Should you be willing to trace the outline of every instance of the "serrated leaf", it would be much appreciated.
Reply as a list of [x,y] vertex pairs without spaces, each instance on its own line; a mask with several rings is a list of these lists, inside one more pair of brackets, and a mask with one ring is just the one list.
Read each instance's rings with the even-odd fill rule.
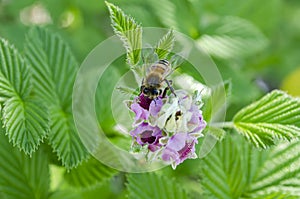
[[250,186],[247,192],[249,192],[247,195],[250,193],[252,197],[264,196],[268,193],[281,191],[280,193],[292,196],[300,196],[300,174],[299,176],[300,168],[300,146],[299,142],[295,142],[291,143],[284,143],[279,145],[275,148],[270,151],[269,156],[254,177]]
[[204,178],[202,182],[205,192],[214,198],[222,198],[226,199],[237,198],[242,194],[245,184],[243,173],[240,171],[243,171],[243,167],[240,153],[235,144],[229,139],[225,139],[225,141],[219,144],[204,160],[202,167],[202,174]]
[[177,199],[181,199],[188,198],[188,197],[186,193],[179,184],[175,184],[177,183],[172,179],[167,178],[163,176],[159,176],[155,174],[151,173],[146,173],[142,174],[129,174],[128,177],[128,185],[127,185],[129,193],[129,198],[132,199],[136,198],[143,199],[170,199],[168,198]]
[[105,181],[113,176],[117,173],[117,171],[102,164],[99,161],[92,157],[93,158],[90,158],[88,162],[86,162],[69,172],[65,173],[65,178],[67,182],[71,185],[75,187],[81,187],[85,188],[97,185]]
[[284,139],[289,141],[299,136],[300,132],[300,100],[292,97],[283,92],[278,90],[274,90],[259,100],[244,108],[237,113],[234,117],[234,126],[239,133],[246,137],[248,141],[255,145],[257,147],[266,148],[269,146],[274,144],[276,140]]
[[265,36],[261,33],[259,29],[250,22],[246,20],[236,17],[222,17],[219,21],[207,28],[207,32],[197,41],[198,45],[202,48],[209,54],[213,56],[225,59],[230,59],[239,57],[243,57],[251,55],[263,49],[267,46],[268,42]]
[[119,36],[122,41],[127,53],[127,60],[128,64],[132,67],[136,65],[139,61],[141,57],[142,39],[142,28],[138,23],[137,24],[133,18],[125,14],[120,8],[116,6],[111,3],[106,2],[106,4],[110,13],[110,16],[113,28],[115,33]]
[[173,30],[169,30],[168,33],[167,33],[160,39],[158,43],[155,47],[155,53],[158,55],[159,59],[163,59],[167,58],[168,54],[172,51],[174,44],[175,40],[175,36]]
[[26,37],[25,52],[26,60],[31,64],[33,73],[33,82],[39,96],[41,98],[46,102],[50,110],[50,117],[51,123],[49,137],[50,143],[53,149],[57,153],[58,158],[62,160],[62,164],[69,169],[75,167],[86,158],[88,153],[82,143],[76,130],[72,114],[72,96],[73,86],[77,71],[79,67],[71,51],[67,45],[59,36],[41,28],[32,28]]
[[25,64],[24,60],[15,48],[6,41],[0,37],[0,102],[4,102],[11,97],[19,96],[21,98],[26,98],[30,94],[31,88],[30,75],[28,67]]
[[300,194],[299,172],[300,156],[299,149],[300,145],[299,142],[287,143],[281,144],[273,149],[261,151],[253,147],[244,140],[237,136],[227,136],[223,142],[219,144],[210,155],[205,158],[202,165],[202,175],[203,179],[201,183],[206,194],[210,196],[209,198],[252,198],[260,199],[267,198],[299,198]]
[[42,102],[32,98],[29,94],[31,93],[31,89],[30,74],[28,66],[22,57],[13,46],[9,45],[6,41],[0,39],[0,70],[0,99],[4,101],[3,116],[4,126],[10,142],[17,146],[27,154],[31,155],[35,151],[46,136],[48,132],[49,122],[48,109]]
[[24,101],[17,97],[12,97],[4,103],[3,114],[3,120],[4,126],[10,142],[11,142],[26,153],[31,155],[38,147],[48,133],[49,127],[48,125],[49,121],[48,110],[40,101],[32,99],[28,99]]
[[5,199],[27,199],[31,198],[32,199],[47,198],[49,193],[48,194],[49,184],[49,178],[48,159],[46,154],[40,148],[37,152],[33,154],[31,158],[20,152],[17,148],[13,148],[9,143],[3,132],[1,130],[0,137],[0,191],[4,196]]

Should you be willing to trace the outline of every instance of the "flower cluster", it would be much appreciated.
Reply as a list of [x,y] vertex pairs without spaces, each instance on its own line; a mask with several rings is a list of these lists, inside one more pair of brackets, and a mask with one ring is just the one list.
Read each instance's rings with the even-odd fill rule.
[[201,132],[205,128],[206,124],[203,118],[200,105],[200,100],[187,94],[185,91],[177,91],[176,96],[167,96],[163,98],[160,95],[157,99],[152,100],[141,94],[128,104],[130,109],[135,115],[133,126],[134,128],[130,133],[133,139],[132,148],[136,151],[146,150],[147,154],[151,154],[154,160],[159,159],[172,164],[174,170],[178,164],[189,158],[196,158],[197,156],[195,152],[195,146],[198,142],[199,137],[203,136]]

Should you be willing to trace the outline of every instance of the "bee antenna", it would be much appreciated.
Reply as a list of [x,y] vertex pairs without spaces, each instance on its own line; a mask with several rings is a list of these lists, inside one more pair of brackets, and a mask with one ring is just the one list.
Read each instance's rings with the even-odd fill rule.
[[160,60],[157,62],[160,64],[164,64],[162,65],[168,66],[169,65],[169,61],[165,59]]

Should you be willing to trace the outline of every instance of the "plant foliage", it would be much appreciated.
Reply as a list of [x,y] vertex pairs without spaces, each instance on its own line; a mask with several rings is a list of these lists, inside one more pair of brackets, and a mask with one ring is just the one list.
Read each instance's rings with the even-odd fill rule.
[[0,39],[0,93],[3,105],[3,113],[2,117],[5,133],[9,137],[9,141],[11,142],[26,153],[30,155],[35,151],[46,136],[49,128],[49,119],[47,107],[42,102],[31,95],[32,91],[32,87],[30,77],[31,76],[28,65],[23,58],[13,46],[9,45],[7,41]]
[[300,196],[299,175],[299,167],[300,161],[299,144],[298,142],[288,143],[283,143],[269,150],[261,151],[248,144],[240,138],[236,136],[226,137],[225,141],[219,144],[213,151],[210,156],[206,157],[202,166],[202,174],[203,178],[202,185],[204,186],[206,195],[215,198],[295,198]]
[[300,132],[300,100],[292,97],[281,91],[275,90],[257,101],[239,111],[235,116],[233,120],[234,122],[234,126],[237,130],[239,132],[247,138],[249,142],[253,143],[256,147],[260,147],[265,148],[269,146],[274,144],[276,140],[280,139],[291,140],[299,136]]
[[72,168],[76,166],[87,157],[87,153],[76,131],[71,111],[72,105],[72,95],[73,85],[78,67],[78,65],[68,46],[64,43],[60,37],[44,29],[38,28],[34,28],[27,34],[25,48],[25,56],[28,63],[30,63],[33,74],[33,83],[36,89],[37,95],[46,102],[50,110],[50,127],[49,140],[51,145],[58,156],[58,157],[67,168]]
[[113,28],[115,33],[120,37],[123,42],[125,49],[126,47],[127,57],[127,61],[130,66],[135,66],[139,61],[141,57],[142,41],[142,27],[137,23],[135,21],[132,17],[128,16],[118,7],[110,3],[106,2],[106,4],[109,10]]
[[170,198],[179,199],[183,199],[188,198],[188,197],[185,191],[177,184],[174,181],[164,177],[156,175],[156,174],[147,173],[145,174],[132,174],[128,175],[128,182],[129,198],[152,199],[166,199]]

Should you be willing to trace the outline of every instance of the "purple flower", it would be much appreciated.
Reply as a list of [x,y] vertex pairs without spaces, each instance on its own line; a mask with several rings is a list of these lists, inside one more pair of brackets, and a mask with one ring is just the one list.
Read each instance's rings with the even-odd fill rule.
[[189,129],[193,130],[191,131],[192,133],[201,131],[202,130],[206,127],[206,123],[203,118],[202,113],[197,106],[193,104],[191,107],[192,108],[188,111],[192,112],[192,114],[191,118],[188,122]]
[[162,131],[157,127],[150,126],[148,123],[143,122],[133,130],[130,133],[130,134],[133,138],[139,145],[143,146],[147,144],[148,145],[148,149],[153,152],[160,148],[159,139],[160,138],[162,137]]
[[151,102],[149,107],[149,111],[152,116],[156,117],[160,111],[163,105],[163,102],[161,97],[157,97],[159,98],[152,100],[152,102]]
[[135,114],[135,121],[134,125],[139,124],[145,120],[148,120],[149,116],[150,115],[154,117],[156,117],[161,109],[163,105],[163,102],[161,97],[157,97],[159,98],[153,100],[148,98],[142,94],[140,94],[133,102],[130,106],[130,110],[134,112]]
[[130,107],[130,108],[135,114],[135,123],[139,123],[143,121],[143,120],[147,120],[149,116],[149,111],[140,106],[139,104],[135,102],[136,103],[133,103]]
[[153,100],[143,95],[145,94],[141,93],[138,98],[138,102],[141,107],[147,110],[149,110],[149,107],[151,103]]
[[170,138],[165,148],[162,153],[162,159],[167,162],[172,162],[172,166],[174,170],[175,169],[177,165],[181,163],[185,160],[189,158],[195,159],[198,156],[195,153],[195,144],[197,143],[197,139],[196,138],[191,136],[187,133],[177,133]]

